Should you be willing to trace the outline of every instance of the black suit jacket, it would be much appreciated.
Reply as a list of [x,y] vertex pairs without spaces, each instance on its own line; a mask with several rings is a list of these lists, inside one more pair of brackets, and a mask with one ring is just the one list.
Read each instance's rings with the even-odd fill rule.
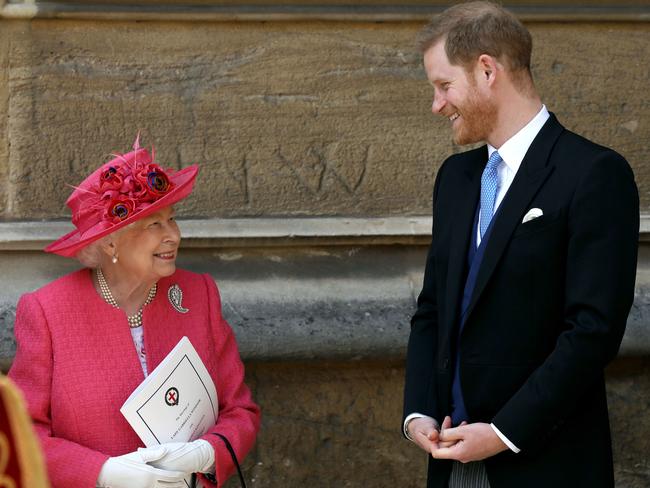
[[[622,156],[568,131],[551,115],[530,147],[495,217],[458,346],[456,340],[460,302],[467,271],[467,252],[479,198],[481,174],[488,158],[485,147],[449,157],[439,170],[434,189],[432,242],[427,259],[423,288],[412,321],[407,360],[404,416],[417,411],[440,420],[450,414],[454,348],[460,347],[460,380],[470,422],[491,422],[522,451],[517,455],[507,450],[485,461],[492,488],[551,487],[608,487],[614,484],[603,367],[617,354],[634,294],[639,224],[638,194],[631,169]],[[430,460],[428,487],[446,487],[451,462]],[[522,224],[523,216],[532,208],[542,209],[543,216]]]

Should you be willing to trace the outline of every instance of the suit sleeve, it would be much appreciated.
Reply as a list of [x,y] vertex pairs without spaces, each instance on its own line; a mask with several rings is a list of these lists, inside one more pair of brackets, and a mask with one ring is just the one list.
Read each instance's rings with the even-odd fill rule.
[[212,445],[215,451],[215,471],[216,483],[205,476],[199,475],[204,485],[223,486],[228,478],[235,472],[235,466],[222,438],[214,434],[222,434],[230,442],[240,464],[253,446],[260,426],[260,409],[253,401],[250,391],[244,382],[244,366],[241,360],[233,331],[221,314],[221,302],[216,285],[210,275],[204,275],[209,294],[211,321],[216,346],[214,353],[218,360],[218,372],[214,379],[218,394],[219,404],[219,413],[216,425],[202,437]]
[[28,410],[45,456],[49,479],[53,488],[83,487],[88,488],[94,487],[101,468],[109,456],[63,438],[57,437],[52,432],[50,415],[51,387],[53,368],[53,349],[48,324],[37,298],[31,294],[25,294],[20,300],[17,307],[14,331],[17,343],[16,355],[9,375],[24,394]]
[[560,425],[580,398],[603,374],[603,369],[617,354],[624,332],[628,313],[633,301],[637,259],[639,220],[639,200],[633,174],[626,161],[612,150],[600,154],[581,178],[569,207],[566,265],[564,322],[553,351],[495,416],[493,422],[515,445],[524,450],[532,447]]
[[444,164],[438,173],[434,187],[433,196],[434,220],[432,230],[432,240],[427,257],[423,283],[423,287],[417,299],[417,309],[411,320],[411,327],[407,349],[406,373],[402,425],[409,414],[418,413],[436,418],[437,414],[436,406],[432,405],[431,392],[435,380],[434,369],[438,346],[438,308],[436,292],[435,252],[436,232],[435,212],[439,186],[442,178]]

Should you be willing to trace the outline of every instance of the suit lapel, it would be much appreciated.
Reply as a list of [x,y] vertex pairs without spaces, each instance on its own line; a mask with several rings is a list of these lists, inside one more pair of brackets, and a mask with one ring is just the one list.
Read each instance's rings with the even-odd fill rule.
[[485,249],[485,253],[477,277],[471,300],[466,313],[468,318],[495,269],[515,229],[523,217],[527,208],[541,186],[553,170],[555,166],[548,164],[549,157],[557,139],[564,129],[559,123],[553,114],[549,118],[529,148],[513,181],[501,205],[496,218],[493,223],[493,228]]
[[487,159],[487,146],[468,154],[469,159],[465,169],[459,176],[461,180],[457,187],[453,204],[455,210],[454,223],[451,234],[447,277],[448,281],[445,303],[448,307],[447,319],[442,330],[447,334],[453,329],[458,318],[458,314],[464,281],[468,247],[470,240],[471,232],[475,231],[473,225],[480,192],[480,181],[483,168]]

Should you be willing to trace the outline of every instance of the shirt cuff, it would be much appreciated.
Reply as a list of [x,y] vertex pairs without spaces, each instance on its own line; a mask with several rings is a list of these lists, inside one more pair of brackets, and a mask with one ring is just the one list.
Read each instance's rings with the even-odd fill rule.
[[[409,415],[405,418],[403,425],[403,432],[405,437],[409,440],[413,442],[414,442],[408,432],[407,427],[410,421],[417,418],[432,418],[428,416],[423,414],[421,414],[416,412]],[[434,419],[432,419],[437,426],[439,425],[437,421]]]
[[506,445],[509,449],[515,453],[519,453],[520,449],[515,446],[496,426],[492,423],[490,425],[494,431],[498,436]]

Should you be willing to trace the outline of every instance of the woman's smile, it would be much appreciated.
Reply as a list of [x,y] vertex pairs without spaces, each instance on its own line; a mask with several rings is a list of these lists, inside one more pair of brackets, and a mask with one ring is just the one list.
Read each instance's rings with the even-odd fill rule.
[[174,260],[176,256],[176,252],[165,252],[163,253],[156,253],[155,252],[154,257],[167,261]]

